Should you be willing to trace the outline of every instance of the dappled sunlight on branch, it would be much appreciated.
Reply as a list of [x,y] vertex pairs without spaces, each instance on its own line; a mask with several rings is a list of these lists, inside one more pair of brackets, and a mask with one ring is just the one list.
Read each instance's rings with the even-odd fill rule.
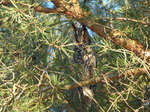
[[42,112],[49,111],[58,112],[56,111],[67,112],[121,112],[143,112],[148,110],[150,106],[150,42],[150,35],[149,4],[148,0],[126,0],[124,1],[118,0],[40,0],[0,0],[0,82],[0,111],[5,112],[9,111],[14,112]]

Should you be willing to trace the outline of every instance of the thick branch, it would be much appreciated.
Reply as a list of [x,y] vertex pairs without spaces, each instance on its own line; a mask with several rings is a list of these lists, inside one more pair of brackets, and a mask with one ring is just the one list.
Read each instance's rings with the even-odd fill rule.
[[[73,85],[68,84],[63,86],[64,87],[54,87],[64,92],[66,90],[74,89],[80,87],[89,85],[94,84],[100,83],[101,82],[105,82],[107,79],[107,82],[117,80],[126,76],[130,77],[132,75],[136,75],[136,76],[138,75],[149,74],[150,71],[146,71],[148,70],[144,68],[134,68],[136,69],[132,69],[123,71],[121,75],[113,73],[109,73],[109,72],[103,75],[103,78],[102,76],[93,78],[86,81],[82,81],[78,82],[74,80],[77,83],[75,84],[71,84]],[[49,86],[51,85],[46,85],[46,87],[45,88],[40,90],[38,93],[38,94],[44,92],[48,91],[49,90],[53,88]],[[71,76],[60,72],[54,71],[48,71],[54,73],[61,75],[69,76],[72,80],[73,78]],[[47,94],[43,97],[43,101],[44,100],[53,95],[54,94]]]
[[[36,12],[49,13],[55,13],[55,14],[60,12],[56,10],[58,9],[57,8],[53,9],[39,6],[33,6],[33,7]],[[11,1],[3,0],[4,1],[0,2],[0,4],[5,5],[11,5],[13,3]],[[24,4],[19,4],[22,5]]]
[[94,84],[101,82],[103,82],[107,79],[108,82],[114,80],[119,80],[117,79],[121,78],[125,76],[138,75],[146,74],[147,72],[148,71],[144,68],[136,68],[134,69],[127,70],[122,74],[120,75],[112,73],[107,73],[102,76],[104,77],[96,77],[92,79],[85,81],[78,82],[78,84],[69,85],[65,85],[64,88],[65,89],[69,90],[70,89],[79,88],[77,87],[84,86]]
[[[147,62],[150,62],[150,55],[146,56],[145,54],[150,54],[150,52],[143,48],[145,47],[137,41],[135,40],[123,38],[121,33],[120,31],[108,28],[105,26],[91,20],[80,20],[81,23],[85,25],[89,28],[94,32],[105,39],[108,39],[114,43],[122,47],[131,51],[141,58],[147,60]],[[52,0],[52,2],[58,7],[54,9],[53,9],[37,6],[34,7],[34,10],[38,12],[53,13],[62,13],[67,15],[75,19],[79,19],[88,17],[88,15],[85,15],[87,14],[83,12],[78,3],[78,0],[73,0],[69,2],[65,2],[64,0]],[[11,3],[12,2],[4,1],[0,4],[6,5]],[[131,22],[136,22],[134,19],[134,21],[130,19]],[[129,19],[125,19],[128,20],[130,20]],[[94,24],[91,24],[92,23]]]
[[5,5],[11,5],[13,3],[11,1],[3,0],[0,2],[0,4]]
[[60,12],[56,10],[58,9],[57,8],[53,9],[43,7],[39,6],[34,6],[34,11],[38,12],[47,13],[55,13],[55,14]]
[[[74,89],[80,87],[89,85],[94,84],[100,83],[101,82],[105,82],[107,79],[108,83],[110,81],[119,80],[119,79],[124,77],[126,76],[130,77],[132,75],[137,75],[135,76],[139,75],[148,74],[150,71],[148,71],[144,68],[134,68],[136,69],[132,69],[124,71],[123,74],[119,75],[114,73],[107,73],[102,76],[104,77],[97,77],[90,79],[86,81],[76,82],[76,84],[69,85],[68,83],[68,85],[64,85],[62,89],[62,87],[55,87],[58,89],[64,91],[62,90],[67,90]],[[49,86],[45,87],[45,88],[40,90],[38,93],[40,93],[48,91],[49,89],[53,89]],[[69,75],[67,75],[63,73],[54,71],[49,71],[52,72],[53,72],[57,74],[68,76]],[[49,96],[51,96],[51,94],[48,94],[48,96],[47,94],[45,98],[44,96],[44,99],[48,97]]]

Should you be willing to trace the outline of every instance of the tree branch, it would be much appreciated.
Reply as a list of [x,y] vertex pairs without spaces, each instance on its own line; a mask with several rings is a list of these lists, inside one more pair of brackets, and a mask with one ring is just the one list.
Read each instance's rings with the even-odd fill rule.
[[123,74],[119,75],[120,74],[111,73],[107,73],[102,76],[104,77],[96,77],[89,80],[85,81],[78,82],[78,84],[68,85],[64,85],[64,87],[63,88],[67,90],[73,89],[76,88],[83,86],[94,84],[101,82],[104,82],[106,79],[109,83],[109,81],[118,80],[118,79],[123,77],[126,76],[130,77],[132,75],[139,75],[146,74],[148,71],[144,68],[134,68],[136,69],[132,69],[124,71]]
[[2,0],[0,3],[0,4],[5,5],[11,5],[13,3],[10,1],[6,0]]
[[56,13],[54,14],[61,13],[56,9],[58,8],[52,9],[39,6],[34,6],[34,11],[44,13]]
[[145,67],[141,68],[136,68],[128,70],[124,70],[119,73],[121,74],[116,73],[112,73],[108,72],[104,74],[103,73],[103,77],[101,76],[90,79],[86,81],[81,81],[79,82],[74,79],[69,75],[65,74],[61,72],[55,71],[47,71],[49,72],[65,76],[69,77],[77,84],[71,84],[73,85],[67,84],[69,85],[64,85],[62,89],[62,87],[56,87],[56,88],[61,90],[65,89],[67,90],[77,88],[83,86],[94,84],[101,82],[102,82],[106,81],[104,80],[111,81],[117,80],[125,76],[131,77],[129,76],[134,75],[138,76],[136,75],[149,74],[150,72],[150,66],[147,67],[149,68],[143,68]]
[[140,20],[137,20],[129,18],[120,18],[122,17],[118,18],[120,17],[116,18],[118,17],[114,18],[110,18],[105,17],[97,19],[100,20],[114,20],[127,21],[138,23],[145,25],[146,25],[150,26],[150,23],[145,22]]
[[[64,92],[65,90],[69,90],[84,86],[90,85],[92,84],[96,84],[102,82],[106,82],[107,79],[107,82],[116,80],[120,80],[119,79],[124,77],[125,76],[131,77],[129,76],[134,75],[138,76],[137,75],[149,74],[150,70],[149,72],[150,67],[149,69],[150,66],[148,66],[148,70],[144,68],[136,68],[128,70],[122,71],[122,74],[112,73],[108,72],[108,73],[103,74],[103,77],[101,76],[90,79],[86,81],[82,81],[78,82],[71,77],[71,76],[60,72],[54,71],[49,71],[47,72],[55,73],[61,75],[67,76],[71,78],[71,79],[75,81],[75,84],[69,84],[65,85],[62,87],[54,87],[57,89]],[[53,88],[49,86],[51,85],[46,85],[46,87],[38,91],[38,94],[44,92],[48,91],[49,90]],[[43,98],[42,100],[44,100],[53,95],[54,94],[46,94]]]
[[[141,58],[147,61],[148,62],[150,62],[150,55],[145,56],[147,55],[145,54],[150,54],[150,51],[145,49],[144,46],[137,41],[135,40],[123,38],[121,32],[117,30],[109,28],[103,25],[99,24],[99,23],[92,20],[84,20],[86,19],[78,21],[80,22],[86,26],[94,32],[98,34],[100,36],[105,39],[109,39],[112,42],[130,51],[131,51]],[[34,10],[38,12],[49,13],[62,13],[67,15],[75,19],[87,18],[88,16],[88,14],[84,12],[83,11],[80,7],[78,1],[79,0],[73,0],[69,2],[65,2],[64,0],[53,0],[51,1],[55,4],[56,8],[54,9],[47,8],[38,6],[34,6]],[[4,5],[10,4],[12,3],[5,0],[4,0],[0,3]],[[133,22],[137,22],[135,20],[129,19],[128,20]],[[122,17],[122,20],[127,20],[127,19],[123,19]],[[142,22],[139,23],[143,24]],[[120,19],[121,21],[121,18]],[[94,24],[91,24],[92,23]]]

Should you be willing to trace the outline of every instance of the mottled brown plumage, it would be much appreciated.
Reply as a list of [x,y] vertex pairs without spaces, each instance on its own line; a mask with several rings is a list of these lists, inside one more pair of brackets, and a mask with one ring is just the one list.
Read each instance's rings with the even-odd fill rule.
[[[73,58],[75,63],[82,64],[83,66],[83,74],[81,80],[85,80],[84,81],[89,79],[93,77],[94,72],[94,68],[96,68],[96,57],[93,52],[92,48],[88,46],[91,44],[91,41],[89,37],[88,32],[85,26],[83,25],[82,24],[82,28],[77,28],[74,24],[73,22],[72,24],[74,32],[73,38],[73,42],[77,44],[73,46],[75,47],[73,48],[74,52]],[[82,87],[83,95],[85,96],[84,100],[85,98],[85,104],[86,102],[89,106],[91,102],[94,94],[93,91],[93,90],[90,85],[88,86],[86,86]]]

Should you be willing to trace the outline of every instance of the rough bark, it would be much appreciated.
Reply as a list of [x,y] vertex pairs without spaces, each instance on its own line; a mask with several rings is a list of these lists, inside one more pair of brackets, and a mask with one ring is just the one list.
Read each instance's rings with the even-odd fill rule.
[[[100,36],[105,39],[109,39],[112,42],[118,45],[119,46],[124,48],[132,52],[141,58],[145,60],[149,63],[150,61],[150,50],[145,49],[143,45],[138,42],[137,40],[129,39],[125,39],[122,35],[120,31],[113,29],[111,29],[95,21],[88,19],[82,19],[84,18],[88,18],[89,14],[89,13],[83,11],[81,7],[79,5],[78,0],[71,0],[67,2],[64,0],[52,0],[56,7],[53,9],[38,6],[34,6],[34,10],[37,12],[46,13],[52,13],[59,14],[57,13],[65,14],[74,19],[76,19],[90,29],[94,32],[98,34]],[[12,4],[12,2],[11,1],[3,0],[0,4],[7,5]]]

